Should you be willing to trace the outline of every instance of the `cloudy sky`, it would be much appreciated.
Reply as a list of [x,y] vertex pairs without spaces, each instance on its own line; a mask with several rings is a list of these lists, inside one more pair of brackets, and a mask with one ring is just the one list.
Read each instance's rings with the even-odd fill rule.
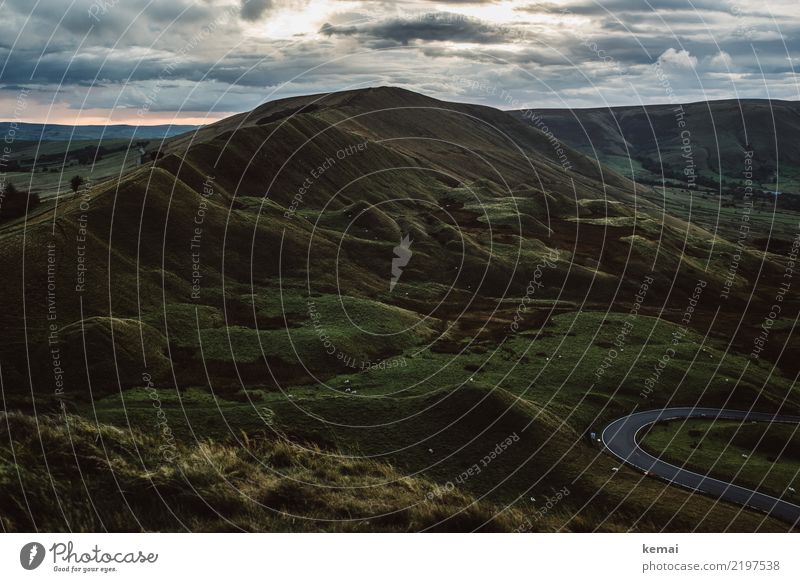
[[800,11],[795,0],[549,0],[545,2],[464,0],[389,2],[361,0],[0,0],[0,118],[55,123],[205,123],[277,98],[365,86],[396,85],[446,99],[488,104],[506,109],[528,107],[584,107],[742,97],[800,99],[796,67],[800,67]]

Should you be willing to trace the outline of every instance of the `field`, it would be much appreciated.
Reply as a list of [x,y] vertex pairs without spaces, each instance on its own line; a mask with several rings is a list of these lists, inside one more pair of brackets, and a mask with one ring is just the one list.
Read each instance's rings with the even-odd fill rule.
[[658,423],[645,434],[642,443],[646,450],[674,464],[746,487],[797,503],[799,497],[789,489],[796,489],[800,482],[800,433],[795,425],[784,424],[744,423],[723,420],[709,421],[692,419],[685,422]]
[[[746,206],[740,196],[736,198],[730,195],[720,195],[714,192],[701,190],[692,192],[679,188],[654,189],[654,194],[648,195],[648,200],[663,207],[666,212],[715,233],[725,240],[737,240],[741,237],[745,245],[763,250],[768,240],[774,248],[781,248],[779,241],[784,243],[796,237],[800,231],[800,212],[776,208],[768,199],[762,198],[755,200],[752,206]],[[749,230],[742,236],[742,225]]]
[[[392,358],[400,365],[334,376],[321,384],[300,384],[281,387],[255,385],[231,394],[197,386],[178,393],[163,388],[157,391],[158,406],[178,442],[186,446],[199,442],[228,442],[233,434],[238,444],[264,432],[289,436],[293,442],[317,443],[346,457],[367,458],[399,468],[402,473],[426,478],[442,486],[476,464],[512,433],[521,439],[457,490],[501,507],[511,503],[522,516],[532,516],[538,507],[529,499],[542,498],[566,486],[572,493],[544,526],[581,530],[594,521],[601,531],[620,528],[619,516],[598,509],[623,496],[639,477],[627,468],[612,476],[613,462],[591,444],[586,436],[636,406],[654,407],[689,404],[696,400],[698,387],[705,391],[704,402],[735,406],[761,391],[779,397],[792,386],[788,380],[773,376],[767,386],[768,369],[751,370],[748,383],[731,388],[747,362],[744,358],[726,353],[719,343],[704,345],[696,335],[688,335],[668,369],[663,372],[660,388],[645,399],[639,393],[678,327],[658,319],[643,316],[637,322],[629,346],[600,383],[593,376],[626,316],[583,311],[555,316],[540,330],[511,335],[497,345],[470,345],[459,357],[412,346]],[[129,426],[146,434],[159,424],[152,390],[142,387],[97,400],[78,411],[109,425]],[[699,502],[696,515],[701,529],[719,527],[720,515],[706,515]],[[682,493],[653,482],[639,485],[659,495],[682,497]],[[660,513],[642,501],[642,527]],[[281,343],[272,340],[265,345],[273,354]],[[232,339],[233,354],[240,355],[237,341]],[[674,528],[689,523],[675,517]],[[321,351],[308,345],[309,355]],[[583,505],[594,496],[593,508]],[[464,443],[462,434],[474,435]],[[293,334],[305,327],[292,327]]]
[[[124,139],[102,140],[31,142],[16,142],[13,146],[13,154],[8,158],[22,164],[28,171],[10,171],[6,173],[6,181],[14,184],[19,189],[38,193],[43,200],[60,195],[71,195],[70,179],[76,175],[96,183],[116,178],[141,163],[138,147],[146,148],[149,142],[145,141],[132,142]],[[97,159],[90,152],[96,150],[100,145],[109,150]],[[82,162],[77,159],[77,152],[82,153]],[[36,171],[29,171],[32,166]]]

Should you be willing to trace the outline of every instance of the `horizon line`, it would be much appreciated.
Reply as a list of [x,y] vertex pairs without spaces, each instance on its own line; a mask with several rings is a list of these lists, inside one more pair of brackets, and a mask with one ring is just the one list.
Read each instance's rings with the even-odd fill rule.
[[480,103],[465,101],[452,101],[432,96],[428,94],[394,85],[378,85],[347,90],[306,93],[277,98],[262,102],[252,109],[232,112],[225,112],[223,116],[213,119],[209,118],[206,123],[191,123],[192,119],[161,122],[151,123],[134,123],[130,121],[116,123],[112,122],[104,123],[98,122],[75,124],[59,122],[33,121],[9,118],[0,118],[0,124],[12,123],[34,125],[55,126],[79,128],[84,127],[165,127],[184,126],[198,128],[213,124],[233,116],[247,113],[265,105],[283,100],[321,95],[332,95],[354,91],[382,88],[398,89],[411,92],[445,102],[484,106],[506,112],[521,111],[534,109],[538,111],[570,111],[593,110],[608,110],[638,107],[651,107],[680,106],[731,101],[735,102],[756,101],[792,103],[800,103],[800,99],[779,99],[764,97],[728,97],[713,99],[703,99],[677,102],[673,103],[658,102],[648,103],[634,103],[618,105],[572,107],[568,106],[556,107],[538,107],[506,108]]

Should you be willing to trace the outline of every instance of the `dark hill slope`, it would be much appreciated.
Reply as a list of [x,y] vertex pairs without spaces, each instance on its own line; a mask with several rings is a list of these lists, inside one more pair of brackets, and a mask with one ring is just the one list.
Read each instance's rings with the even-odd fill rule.
[[[338,365],[319,353],[322,334],[368,361],[385,358],[419,344],[450,352],[474,335],[494,342],[503,336],[544,257],[558,255],[548,265],[548,274],[526,325],[534,328],[546,321],[556,299],[627,311],[632,294],[652,271],[664,281],[649,293],[652,299],[676,306],[665,313],[679,317],[687,295],[701,275],[719,289],[735,247],[640,200],[632,183],[570,151],[574,168],[567,172],[554,160],[551,142],[539,131],[499,111],[488,108],[445,103],[402,90],[379,88],[279,101],[168,141],[157,161],[125,175],[116,183],[105,183],[0,232],[0,266],[9,279],[0,320],[7,332],[0,347],[5,372],[21,382],[30,374],[35,384],[52,393],[53,368],[32,363],[47,361],[52,311],[68,350],[86,351],[89,373],[79,364],[66,371],[75,397],[137,384],[149,364],[154,374],[182,385],[206,382],[205,373],[237,384],[266,379],[301,381],[335,374]],[[730,304],[744,303],[757,282],[749,273],[759,273],[761,283],[780,280],[782,267],[749,251],[743,253]],[[414,256],[391,286],[396,248],[407,236]],[[325,326],[314,325],[313,301],[324,307]],[[91,330],[91,346],[78,341],[86,328]],[[235,340],[220,332],[233,327]],[[377,322],[386,333],[375,337]]]
[[[493,108],[444,102],[401,89],[380,87],[279,100],[172,140],[164,147],[165,160],[159,163],[187,182],[203,173],[215,173],[229,196],[264,196],[325,226],[348,227],[331,212],[345,212],[340,218],[359,219],[349,211],[353,204],[378,205],[382,213],[396,218],[405,215],[403,199],[412,198],[425,207],[428,215],[435,204],[449,218],[426,216],[438,226],[405,223],[391,226],[390,231],[409,229],[422,238],[436,230],[440,241],[448,237],[449,228],[467,232],[478,227],[484,240],[473,246],[468,238],[463,244],[486,249],[486,225],[496,243],[531,244],[533,240],[570,249],[576,264],[573,277],[596,277],[597,290],[611,291],[617,275],[649,269],[647,262],[660,257],[660,271],[672,274],[680,268],[707,271],[710,279],[719,278],[730,262],[732,246],[671,215],[649,200],[660,198],[646,187],[638,186],[568,147],[565,152],[572,169],[565,172],[549,137],[526,122]],[[358,143],[367,143],[365,150],[345,157],[316,179],[312,176],[315,166]],[[749,253],[742,260],[751,267],[762,259]],[[368,224],[360,232],[376,239]],[[774,267],[767,263],[765,275],[774,274]],[[568,286],[569,291],[585,288],[577,284]],[[299,191],[310,176],[310,187]]]
[[[265,130],[260,134],[265,141],[280,140],[284,134],[278,134],[284,125],[314,118],[364,140],[377,141],[394,150],[408,155],[410,160],[437,167],[463,181],[485,178],[512,190],[524,183],[561,189],[571,186],[564,176],[552,145],[544,134],[516,121],[503,112],[489,107],[445,102],[405,90],[388,87],[291,98],[268,103],[250,112],[232,117],[170,141],[163,151],[183,154],[189,145],[211,141],[228,144],[239,139],[238,134],[244,129],[255,126]],[[615,174],[603,175],[601,168],[583,156],[566,150],[575,170],[572,178],[588,187],[630,190],[630,184]],[[316,125],[308,128],[307,138],[314,138],[322,128]]]

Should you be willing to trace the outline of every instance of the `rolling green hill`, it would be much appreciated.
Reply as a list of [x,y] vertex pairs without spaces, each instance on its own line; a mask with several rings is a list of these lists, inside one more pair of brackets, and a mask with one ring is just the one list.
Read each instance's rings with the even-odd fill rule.
[[[784,251],[746,248],[665,208],[657,192],[567,146],[560,153],[546,134],[512,115],[486,107],[445,102],[407,91],[383,87],[276,101],[151,147],[152,160],[0,228],[0,270],[6,274],[1,315],[0,367],[6,416],[0,468],[11,462],[15,442],[56,468],[59,495],[78,499],[82,491],[65,477],[79,467],[90,489],[108,487],[119,468],[129,509],[115,513],[112,529],[177,529],[194,510],[193,529],[318,530],[659,530],[782,530],[784,524],[620,470],[585,435],[635,407],[699,404],[798,410],[800,399],[792,379],[797,363],[783,354],[798,302],[788,296],[759,362],[748,359],[753,337],[785,273]],[[33,486],[43,497],[47,474],[33,471],[1,510],[6,530],[29,529],[37,517],[26,514],[21,491]],[[48,518],[49,529],[91,529],[101,526],[84,503],[74,515]],[[642,390],[669,345],[678,345],[660,386],[643,399]],[[47,438],[37,450],[26,435],[34,413],[44,421]],[[542,515],[541,502],[566,487],[570,494]],[[72,453],[63,446],[63,430],[77,431],[79,445]],[[160,514],[160,495],[181,511],[174,519]],[[128,495],[150,485],[158,495]],[[400,513],[396,520],[380,521],[386,512]],[[431,509],[444,487],[450,494]]]

